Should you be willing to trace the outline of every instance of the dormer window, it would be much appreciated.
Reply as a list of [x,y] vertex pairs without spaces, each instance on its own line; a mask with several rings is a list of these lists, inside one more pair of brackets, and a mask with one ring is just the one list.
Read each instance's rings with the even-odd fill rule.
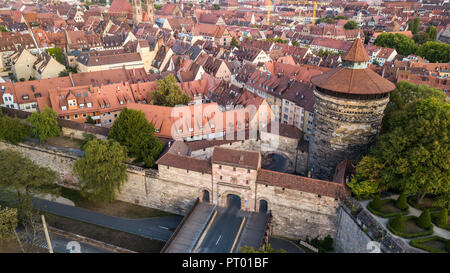
[[64,111],[68,110],[67,109],[67,107],[65,106],[61,106],[61,109]]
[[28,100],[29,98],[29,96],[27,95],[23,95],[22,98],[24,100]]
[[80,108],[84,108],[86,106],[84,104],[80,104],[79,106]]
[[92,107],[92,103],[88,102],[87,105],[88,108],[91,108]]

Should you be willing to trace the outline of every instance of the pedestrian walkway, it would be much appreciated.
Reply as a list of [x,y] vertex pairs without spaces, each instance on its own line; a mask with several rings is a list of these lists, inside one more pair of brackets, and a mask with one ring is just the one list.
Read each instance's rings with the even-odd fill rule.
[[151,239],[163,241],[167,241],[183,218],[180,216],[173,216],[138,219],[127,219],[108,215],[81,208],[58,203],[46,200],[36,198],[32,201],[35,207],[44,211],[57,215],[93,224],[112,229],[126,232]]

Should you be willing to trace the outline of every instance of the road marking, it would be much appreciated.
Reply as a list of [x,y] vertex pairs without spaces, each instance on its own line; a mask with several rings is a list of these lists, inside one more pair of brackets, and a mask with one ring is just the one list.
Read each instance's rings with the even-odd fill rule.
[[160,228],[168,230],[169,228],[163,226],[159,226]]
[[221,235],[220,235],[216,243],[216,245],[217,245],[221,238]]

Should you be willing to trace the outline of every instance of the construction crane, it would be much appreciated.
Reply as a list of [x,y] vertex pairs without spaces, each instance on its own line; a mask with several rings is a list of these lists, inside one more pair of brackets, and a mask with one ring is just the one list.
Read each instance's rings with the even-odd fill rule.
[[[284,4],[298,4],[302,5],[307,4],[312,4],[313,6],[312,24],[315,25],[316,12],[318,4],[319,5],[329,5],[329,3],[320,2],[314,1],[305,1],[285,0],[279,0],[279,2],[277,3]],[[272,3],[271,0],[266,0],[268,1],[267,20],[267,24],[270,25],[270,12]],[[301,8],[299,8],[298,20],[300,23],[301,16],[301,12],[302,12]]]

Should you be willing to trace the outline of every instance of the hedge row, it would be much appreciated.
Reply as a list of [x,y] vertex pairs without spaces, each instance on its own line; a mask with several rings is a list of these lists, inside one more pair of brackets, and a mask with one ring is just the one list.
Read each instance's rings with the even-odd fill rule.
[[[433,225],[430,226],[430,228],[422,232],[409,234],[402,231],[399,231],[394,228],[391,224],[391,220],[392,221],[396,218],[392,218],[388,221],[387,226],[387,228],[394,234],[398,236],[400,236],[404,238],[413,238],[425,236],[433,234]],[[418,217],[414,216],[406,216],[408,217],[403,217],[403,221],[406,222],[407,220],[414,219],[417,221]]]
[[437,236],[432,236],[430,237],[418,239],[414,239],[410,241],[410,245],[416,248],[418,248],[429,252],[436,253],[450,253],[447,251],[445,251],[438,249],[433,248],[428,246],[422,245],[422,243],[430,241],[435,240],[441,241],[447,244],[449,244],[450,242],[450,240]]

